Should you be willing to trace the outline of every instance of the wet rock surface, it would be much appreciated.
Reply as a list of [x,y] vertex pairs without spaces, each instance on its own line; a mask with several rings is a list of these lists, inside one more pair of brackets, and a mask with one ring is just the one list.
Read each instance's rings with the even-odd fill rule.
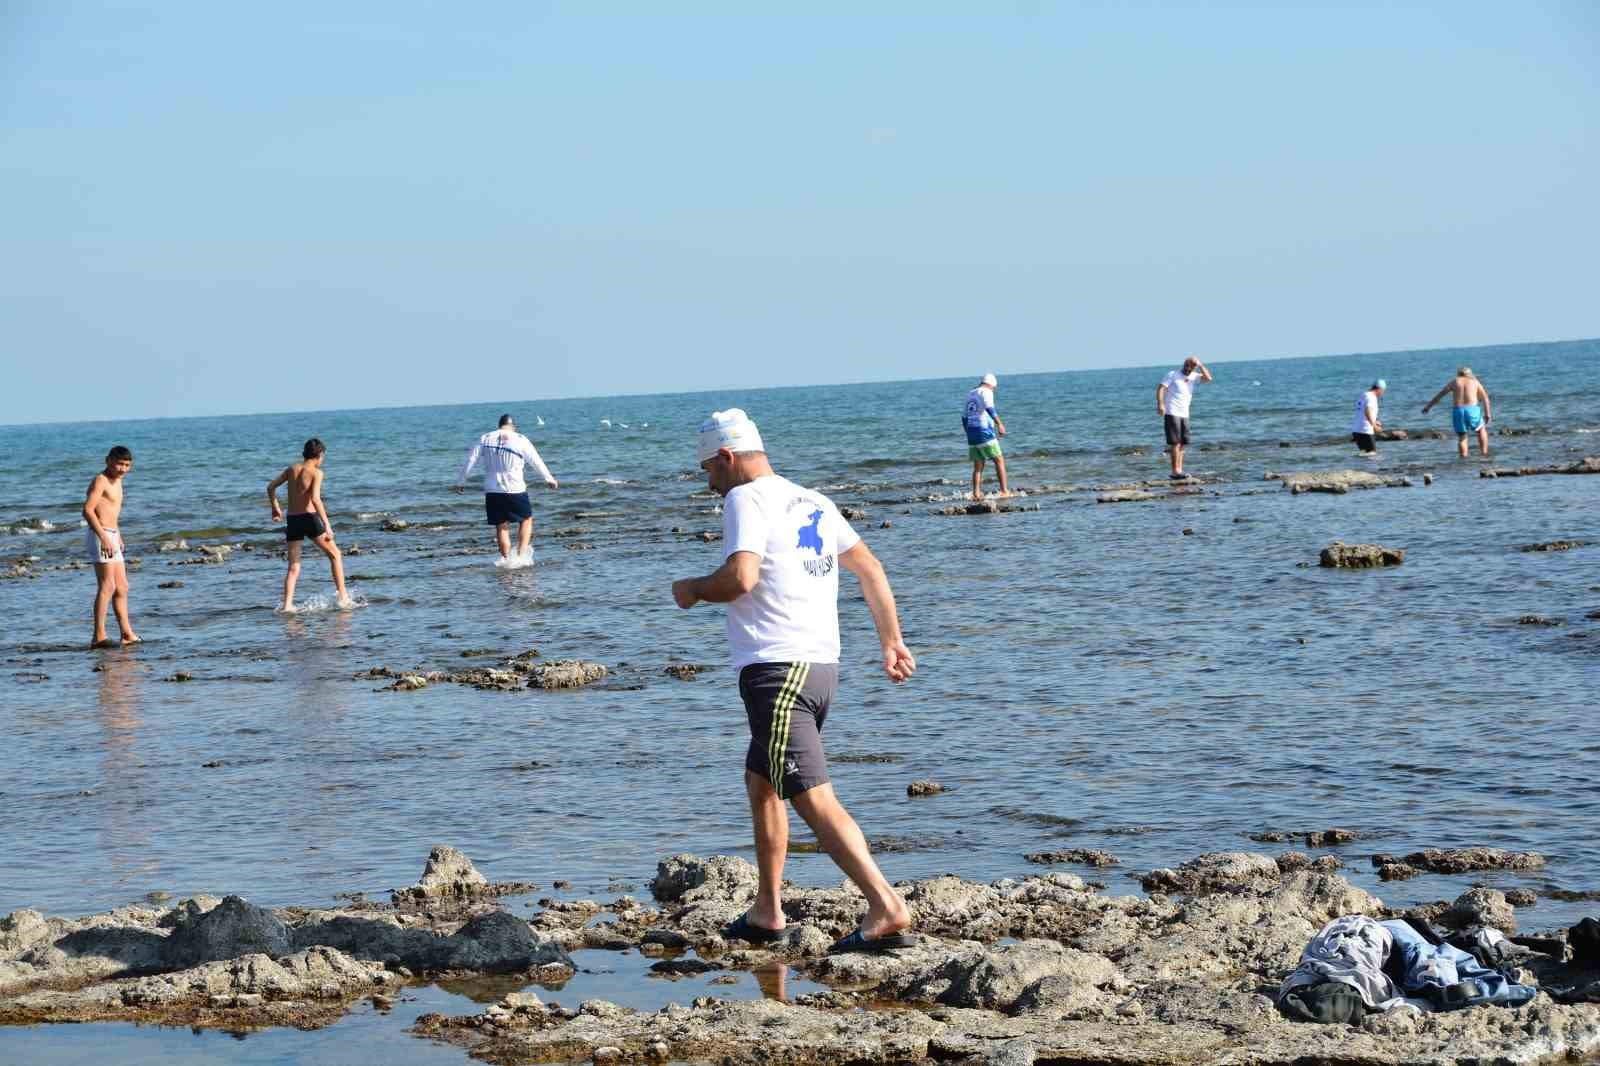
[[1119,864],[1117,857],[1103,850],[1080,848],[1068,849],[1027,853],[1024,857],[1027,862],[1045,865],[1071,863],[1096,867],[1107,867]]
[[1370,471],[1356,470],[1343,470],[1302,473],[1267,473],[1266,480],[1282,480],[1284,487],[1292,494],[1317,493],[1346,494],[1352,490],[1391,487],[1409,487],[1413,484],[1410,478],[1401,476],[1381,476]]
[[1600,456],[1589,456],[1569,464],[1557,464],[1542,466],[1526,466],[1515,468],[1492,468],[1479,471],[1479,477],[1484,479],[1563,474],[1600,474]]
[[[359,910],[257,909],[238,896],[186,900],[169,909],[140,906],[71,921],[22,910],[0,919],[0,1023],[123,1019],[224,1028],[327,1024],[363,997],[391,1001],[410,975],[517,973],[530,983],[571,969],[566,950],[587,946],[635,954],[641,981],[784,966],[828,987],[795,1000],[726,1001],[708,997],[646,1013],[596,999],[564,1006],[555,991],[513,991],[470,1016],[424,1015],[412,1031],[463,1046],[479,1059],[495,1063],[713,1061],[732,1064],[985,1063],[1361,1063],[1534,1062],[1600,1050],[1600,1005],[1558,1005],[1543,995],[1525,1008],[1378,1016],[1359,1026],[1298,1024],[1276,1012],[1269,993],[1296,964],[1305,942],[1326,922],[1343,914],[1387,915],[1380,901],[1330,872],[1282,869],[1282,860],[1246,852],[1210,853],[1160,873],[1162,885],[1183,885],[1183,896],[1111,897],[1062,871],[980,885],[949,876],[897,885],[912,909],[916,946],[884,953],[826,954],[832,941],[857,926],[865,903],[850,887],[788,890],[785,933],[768,946],[725,940],[720,932],[755,896],[756,870],[741,858],[679,854],[660,861],[650,901],[545,900],[529,921],[473,897],[488,883],[464,855],[441,846],[428,858],[426,911],[371,904]],[[1505,919],[1509,907],[1500,892],[1473,888],[1448,906],[1463,920]],[[1540,982],[1576,984],[1582,975],[1550,959],[1530,964]]]
[[1320,551],[1319,566],[1326,568],[1370,568],[1394,566],[1403,564],[1405,553],[1403,549],[1390,548],[1375,544],[1348,544],[1337,541]]
[[1486,847],[1466,847],[1462,848],[1430,848],[1400,856],[1383,853],[1375,854],[1371,860],[1374,867],[1382,868],[1387,865],[1403,865],[1420,872],[1459,874],[1485,870],[1502,870],[1525,871],[1538,869],[1546,865],[1544,856],[1536,852],[1518,852]]

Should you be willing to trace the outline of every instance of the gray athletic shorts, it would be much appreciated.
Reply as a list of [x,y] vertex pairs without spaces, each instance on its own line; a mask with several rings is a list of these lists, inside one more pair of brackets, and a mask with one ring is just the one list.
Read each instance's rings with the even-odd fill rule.
[[747,770],[771,782],[780,797],[786,799],[829,781],[820,735],[838,680],[838,664],[802,663],[755,663],[742,668],[739,677],[740,693],[746,709],[752,738],[745,764]]

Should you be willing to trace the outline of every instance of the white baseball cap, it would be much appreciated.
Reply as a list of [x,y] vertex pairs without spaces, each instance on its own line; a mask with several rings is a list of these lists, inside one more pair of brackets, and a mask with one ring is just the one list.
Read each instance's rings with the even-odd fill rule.
[[997,377],[992,373],[986,373],[981,380],[981,384],[992,388],[997,386]]
[[735,408],[724,411],[714,412],[700,425],[698,438],[697,463],[703,463],[717,454],[719,449],[726,448],[733,452],[764,452],[765,448],[757,426],[742,409]]

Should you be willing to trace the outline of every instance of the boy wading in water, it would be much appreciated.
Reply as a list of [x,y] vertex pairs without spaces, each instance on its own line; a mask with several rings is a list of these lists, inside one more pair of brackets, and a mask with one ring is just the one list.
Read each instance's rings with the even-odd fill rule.
[[94,477],[88,489],[82,514],[87,524],[85,546],[88,561],[94,566],[97,588],[93,611],[93,629],[91,648],[103,648],[116,646],[106,633],[105,620],[108,604],[114,607],[124,647],[141,642],[131,625],[128,612],[128,585],[122,540],[118,528],[123,499],[123,479],[132,468],[133,456],[127,447],[119,445],[110,449],[106,457],[104,471]]
[[349,607],[351,602],[346,590],[341,553],[335,542],[321,495],[324,473],[322,468],[326,447],[320,439],[312,438],[303,445],[303,461],[287,468],[267,485],[273,522],[285,520],[276,493],[279,485],[287,483],[289,506],[285,534],[287,542],[288,561],[281,612],[294,612],[293,597],[300,570],[302,540],[309,538],[324,552],[329,560],[339,607]]
[[703,602],[727,604],[727,634],[751,733],[744,776],[753,821],[759,879],[758,895],[749,910],[724,930],[724,937],[763,944],[777,940],[786,924],[780,896],[788,839],[787,800],[814,831],[820,846],[860,889],[868,906],[859,928],[832,946],[832,951],[874,951],[911,946],[909,909],[879,871],[860,828],[838,800],[828,776],[820,734],[838,678],[840,649],[837,604],[840,567],[855,573],[877,629],[885,674],[896,683],[912,675],[916,663],[902,639],[894,599],[882,566],[830,500],[773,473],[757,428],[740,409],[714,413],[700,428],[698,456],[711,488],[723,497],[724,563],[709,576],[674,581],[671,594],[681,609]]

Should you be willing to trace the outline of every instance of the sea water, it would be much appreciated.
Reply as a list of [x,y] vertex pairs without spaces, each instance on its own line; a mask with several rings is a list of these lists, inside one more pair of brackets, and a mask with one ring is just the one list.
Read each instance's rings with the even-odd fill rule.
[[[710,410],[740,405],[758,422],[778,471],[866,514],[854,523],[888,570],[918,673],[902,687],[883,678],[869,615],[852,576],[841,579],[842,684],[825,732],[834,783],[894,880],[951,873],[979,881],[1038,872],[1024,853],[1062,847],[1104,848],[1122,862],[1091,874],[1117,892],[1138,891],[1137,875],[1211,850],[1288,850],[1246,838],[1264,830],[1356,829],[1345,875],[1395,905],[1453,897],[1475,880],[1503,888],[1600,890],[1600,743],[1592,727],[1600,643],[1600,477],[1479,478],[1485,467],[1564,464],[1600,450],[1591,379],[1600,341],[1212,364],[1217,380],[1196,390],[1187,467],[1200,484],[1150,501],[1096,504],[1105,487],[1166,477],[1154,390],[1168,367],[1002,376],[997,395],[1010,478],[1034,512],[942,517],[971,487],[959,409],[984,366],[962,379],[555,401],[503,398],[476,405],[0,428],[0,563],[30,557],[33,576],[2,581],[5,746],[0,751],[0,908],[81,915],[157,893],[237,892],[262,905],[312,904],[414,882],[431,844],[458,846],[493,880],[571,881],[578,896],[643,890],[658,858],[680,851],[753,855],[741,771],[748,736],[716,606],[676,609],[669,584],[721,563],[719,502],[694,464],[695,427]],[[327,442],[325,497],[359,609],[280,614],[282,530],[271,522],[263,489],[313,435]],[[533,490],[536,564],[498,569],[478,494],[449,492],[468,447],[505,410],[519,417],[562,487]],[[113,443],[134,449],[121,528],[133,558],[131,607],[144,647],[87,653],[93,574],[80,567],[82,493]],[[1448,404],[1419,413],[1461,362],[1473,365],[1495,401],[1491,462],[1457,459],[1454,438],[1383,442],[1377,461],[1359,459],[1347,429],[1360,390],[1381,375],[1387,428],[1448,430]],[[580,691],[481,691],[446,683],[404,693],[356,675],[373,667],[449,671],[528,651],[606,664],[609,678]],[[1542,851],[1543,870],[1380,883],[1369,855],[1461,844]],[[1268,473],[1356,468],[1413,480],[1412,487],[1292,496]],[[1317,568],[1318,549],[1339,538],[1406,549],[1402,567],[1358,573]],[[1600,905],[1545,898],[1520,916],[1523,929],[1559,928]],[[298,597],[332,604],[325,560],[307,547]],[[786,872],[804,884],[839,880],[827,858],[798,853]],[[197,562],[200,543],[236,546],[225,563]],[[913,800],[907,783],[936,778],[948,791]],[[1521,551],[1558,538],[1587,542],[1566,552]],[[710,667],[687,682],[664,671],[683,662]]]

